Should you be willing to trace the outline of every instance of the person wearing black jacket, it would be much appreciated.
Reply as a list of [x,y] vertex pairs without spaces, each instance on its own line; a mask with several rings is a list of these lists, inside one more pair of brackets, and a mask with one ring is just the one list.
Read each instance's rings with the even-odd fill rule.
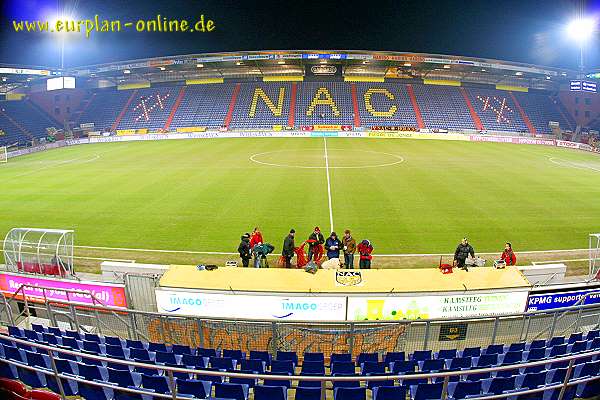
[[250,235],[251,234],[247,233],[242,236],[241,237],[241,241],[238,247],[238,251],[241,259],[242,259],[242,264],[245,269],[249,266],[249,261],[252,257],[251,250],[249,242],[250,242]]
[[291,229],[289,233],[284,240],[282,252],[282,256],[284,257],[285,261],[285,268],[291,268],[291,259],[293,258],[294,254],[295,245],[294,240],[295,230]]
[[469,244],[467,238],[463,238],[461,242],[457,247],[455,251],[454,258],[457,267],[461,268],[466,270],[465,262],[469,255],[474,258],[475,255],[473,247]]
[[323,245],[325,242],[324,236],[321,232],[319,226],[315,227],[315,228],[313,233],[311,233],[308,239],[309,240],[308,257],[308,261],[311,261],[313,257],[315,248],[319,245]]

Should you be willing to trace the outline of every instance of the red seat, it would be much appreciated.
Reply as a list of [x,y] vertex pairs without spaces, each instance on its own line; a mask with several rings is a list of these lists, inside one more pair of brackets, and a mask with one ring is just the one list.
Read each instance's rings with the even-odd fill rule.
[[61,399],[60,395],[53,392],[42,390],[31,390],[29,393],[29,399],[32,400],[61,400]]
[[26,386],[22,382],[10,379],[4,378],[0,378],[0,398],[11,400],[28,400],[28,390]]

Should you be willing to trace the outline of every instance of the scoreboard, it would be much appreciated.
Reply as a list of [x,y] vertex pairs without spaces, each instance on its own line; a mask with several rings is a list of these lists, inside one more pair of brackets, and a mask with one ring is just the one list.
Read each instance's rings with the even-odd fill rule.
[[570,83],[570,90],[573,91],[580,91],[596,93],[597,91],[597,84],[594,82],[579,80],[571,80]]

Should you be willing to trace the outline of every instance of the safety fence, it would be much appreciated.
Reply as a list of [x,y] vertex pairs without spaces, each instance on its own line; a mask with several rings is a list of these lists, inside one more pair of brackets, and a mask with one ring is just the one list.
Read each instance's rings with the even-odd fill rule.
[[[155,398],[174,399],[189,399],[189,396],[178,396],[178,379],[175,379],[175,374],[201,374],[206,377],[239,378],[245,379],[294,382],[296,387],[301,382],[320,382],[320,400],[332,398],[330,390],[335,382],[365,382],[367,387],[376,382],[406,381],[415,380],[443,380],[440,400],[446,400],[449,393],[448,389],[452,378],[468,375],[472,376],[517,369],[543,366],[558,363],[569,363],[563,380],[532,389],[518,390],[496,395],[483,395],[476,398],[482,400],[503,399],[518,395],[520,396],[539,394],[550,391],[558,391],[557,395],[551,397],[557,400],[570,399],[574,397],[575,386],[594,381],[600,380],[600,376],[592,376],[580,378],[574,378],[574,369],[578,361],[589,360],[600,355],[600,350],[583,352],[579,354],[535,361],[485,368],[429,373],[395,374],[356,376],[329,376],[258,374],[242,373],[197,369],[180,368],[106,357],[45,345],[0,334],[0,339],[12,341],[18,345],[33,347],[39,353],[46,353],[50,360],[51,369],[45,369],[38,366],[32,366],[6,358],[0,359],[0,364],[5,363],[25,370],[41,373],[54,379],[63,400],[67,398],[64,385],[70,381],[85,386],[105,388],[118,392],[141,394]],[[80,357],[84,364],[88,360],[99,362],[124,365],[135,368],[142,368],[146,371],[152,370],[158,375],[167,376],[171,393],[164,394],[133,387],[123,387],[100,380],[86,380],[79,376],[59,372],[56,363],[56,357],[66,359],[66,356]]]
[[399,351],[412,352],[416,350],[437,350],[520,342],[570,335],[575,332],[585,332],[600,327],[600,304],[582,305],[559,309],[486,317],[474,317],[459,319],[335,322],[264,320],[250,320],[177,316],[114,307],[98,304],[82,304],[71,301],[59,301],[44,299],[33,302],[24,297],[6,297],[0,293],[0,324],[30,327],[32,322],[72,330],[170,344],[182,344],[195,347],[222,348],[234,348],[244,351],[257,350],[268,351],[275,355],[277,351],[314,352],[332,353],[339,352],[349,352],[355,356],[363,352],[380,353]]

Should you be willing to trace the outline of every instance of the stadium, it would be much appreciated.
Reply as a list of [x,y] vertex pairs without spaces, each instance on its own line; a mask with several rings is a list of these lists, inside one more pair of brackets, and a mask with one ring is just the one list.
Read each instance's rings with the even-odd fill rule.
[[[271,400],[600,399],[600,122],[599,69],[583,66],[583,44],[579,68],[429,52],[309,49],[202,52],[151,56],[114,59],[102,54],[102,63],[77,63],[57,66],[3,63],[0,68],[0,235],[3,239],[0,261],[0,392],[5,399],[160,399]],[[589,20],[575,20],[578,34]],[[597,33],[597,20],[585,29]]]

